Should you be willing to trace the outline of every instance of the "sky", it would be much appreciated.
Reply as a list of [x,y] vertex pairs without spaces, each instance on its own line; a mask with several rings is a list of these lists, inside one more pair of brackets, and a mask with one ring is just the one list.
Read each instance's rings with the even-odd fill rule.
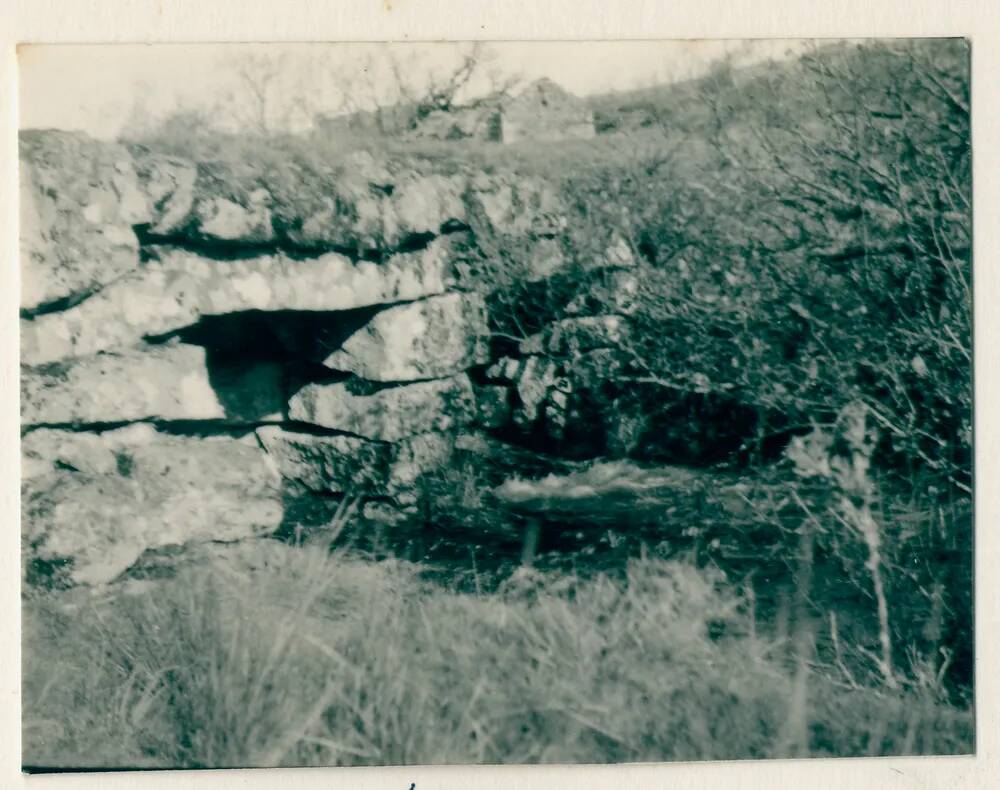
[[[176,111],[203,111],[221,129],[235,131],[258,118],[263,105],[265,122],[271,130],[306,131],[316,114],[332,114],[397,99],[398,73],[410,88],[416,91],[457,64],[470,45],[449,43],[337,44],[272,44],[32,45],[19,49],[20,128],[57,128],[82,130],[102,139],[112,139],[127,131],[150,125]],[[808,41],[788,40],[626,41],[572,42],[495,42],[482,45],[484,64],[468,93],[486,93],[498,78],[515,75],[528,81],[547,76],[570,91],[582,96],[695,77],[727,53],[738,65],[771,58],[782,59],[802,51]],[[264,101],[256,98],[264,85]]]

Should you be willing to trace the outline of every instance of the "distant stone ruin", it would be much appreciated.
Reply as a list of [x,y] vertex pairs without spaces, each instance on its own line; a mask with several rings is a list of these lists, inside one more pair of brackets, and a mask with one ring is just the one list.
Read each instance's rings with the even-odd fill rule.
[[456,107],[446,110],[434,110],[422,117],[413,106],[399,105],[324,119],[319,122],[320,133],[326,135],[375,133],[412,139],[456,140],[469,139],[508,144],[523,141],[554,141],[570,139],[590,139],[596,135],[594,112],[585,101],[568,92],[550,79],[544,78],[534,82],[512,95],[498,94],[477,100],[474,105]]
[[501,141],[508,144],[524,140],[553,141],[568,139],[589,139],[595,136],[594,113],[584,101],[569,93],[550,79],[541,79],[531,85],[501,108]]

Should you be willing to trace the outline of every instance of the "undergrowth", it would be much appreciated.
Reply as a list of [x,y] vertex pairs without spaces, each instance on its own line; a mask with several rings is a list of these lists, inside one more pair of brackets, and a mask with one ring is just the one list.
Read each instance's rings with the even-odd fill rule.
[[73,599],[57,593],[26,602],[25,618],[24,721],[24,763],[30,767],[173,767],[641,761],[966,752],[971,748],[972,715],[912,687],[845,687],[821,666],[795,660],[787,638],[765,635],[753,626],[745,599],[726,591],[716,575],[673,560],[634,559],[621,576],[521,572],[491,594],[459,592],[422,581],[417,566],[395,561],[373,563],[315,547],[274,544],[270,553],[235,547],[216,553],[214,561],[183,565],[173,579]]

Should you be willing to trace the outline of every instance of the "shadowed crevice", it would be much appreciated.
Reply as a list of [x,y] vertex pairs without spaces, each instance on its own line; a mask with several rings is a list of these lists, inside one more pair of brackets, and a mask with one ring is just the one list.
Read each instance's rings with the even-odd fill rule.
[[157,345],[174,340],[204,347],[217,354],[218,358],[283,362],[294,359],[306,363],[321,363],[330,354],[337,350],[349,336],[367,324],[377,313],[391,305],[378,304],[370,306],[337,311],[251,310],[224,314],[203,316],[195,323],[171,332],[145,337],[146,342]]
[[141,270],[141,258],[138,258],[136,267],[123,272],[108,281],[99,283],[66,296],[44,302],[30,308],[23,308],[19,310],[20,318],[28,320],[49,314],[65,311],[82,303],[123,279],[130,276]]
[[355,263],[364,262],[383,263],[396,254],[417,252],[425,249],[441,236],[467,231],[469,226],[460,220],[448,220],[435,232],[422,232],[408,234],[392,247],[373,247],[354,244],[335,244],[327,243],[305,244],[288,239],[287,231],[279,226],[275,228],[277,236],[274,240],[262,241],[231,240],[201,237],[190,231],[183,229],[166,234],[158,234],[151,231],[149,223],[132,226],[140,244],[140,260],[144,261],[156,258],[156,247],[170,247],[194,253],[202,257],[221,262],[243,260],[272,255],[282,255],[293,260],[311,260],[331,253],[344,256]]
[[286,239],[262,242],[258,241],[215,239],[202,238],[182,230],[166,234],[156,234],[149,229],[149,225],[135,225],[134,229],[139,240],[142,260],[156,259],[156,248],[160,247],[184,250],[214,261],[236,261],[280,254],[294,260],[308,260],[332,253],[340,254],[356,262],[364,260],[379,260],[359,253],[354,247],[335,245],[312,246],[296,244]]
[[21,319],[30,320],[36,317],[67,310],[84,301],[102,289],[103,285],[76,292],[67,296],[40,303],[32,308],[20,308],[19,315]]
[[98,435],[135,425],[148,425],[164,435],[192,437],[220,437],[242,438],[260,428],[276,427],[293,434],[313,436],[348,437],[363,440],[368,443],[389,445],[393,442],[374,439],[346,431],[326,428],[318,425],[291,420],[276,420],[238,423],[222,420],[169,420],[142,419],[126,421],[81,423],[40,423],[23,427],[21,437],[43,429]]

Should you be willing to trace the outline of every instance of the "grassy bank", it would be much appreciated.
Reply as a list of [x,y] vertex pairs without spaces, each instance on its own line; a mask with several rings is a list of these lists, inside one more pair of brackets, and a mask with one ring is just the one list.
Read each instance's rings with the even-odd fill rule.
[[397,562],[373,563],[319,549],[272,544],[267,553],[221,553],[214,561],[191,564],[174,577],[96,597],[40,597],[26,603],[24,689],[24,763],[44,767],[139,767],[642,761],[963,752],[971,749],[972,713],[940,703],[930,691],[839,686],[823,667],[798,660],[791,640],[772,637],[755,628],[745,601],[726,590],[723,581],[685,564],[655,559],[634,560],[622,576],[599,575],[586,580],[558,573],[517,576],[490,594],[459,593],[421,580],[415,566]]

